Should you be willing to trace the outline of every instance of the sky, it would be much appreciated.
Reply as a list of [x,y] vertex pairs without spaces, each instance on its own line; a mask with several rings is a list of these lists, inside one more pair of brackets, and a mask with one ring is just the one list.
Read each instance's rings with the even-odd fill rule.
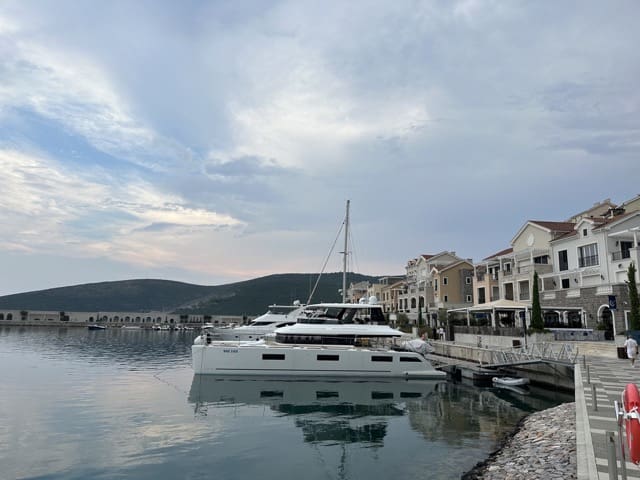
[[0,295],[85,283],[140,278],[159,278],[213,286],[276,273],[319,272],[327,258],[327,271],[341,271],[340,245],[327,257],[344,218],[346,200],[351,200],[350,269],[369,275],[402,274],[409,259],[446,250],[477,261],[507,247],[515,234],[528,219],[561,221],[605,198],[620,203],[640,194],[640,55],[639,3],[635,1],[331,1],[56,1],[4,0],[0,4]]

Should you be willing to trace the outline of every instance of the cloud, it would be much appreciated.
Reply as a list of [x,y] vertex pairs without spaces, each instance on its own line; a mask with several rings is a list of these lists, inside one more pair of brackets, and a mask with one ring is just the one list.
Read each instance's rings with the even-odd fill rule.
[[[49,158],[10,150],[0,150],[0,160],[6,173],[3,184],[5,194],[0,199],[0,222],[6,230],[14,231],[13,240],[2,243],[5,249],[50,252],[82,256],[98,254],[119,259],[126,258],[147,264],[168,258],[175,259],[175,236],[181,232],[225,228],[241,228],[244,224],[235,218],[199,207],[190,206],[179,196],[160,191],[146,182],[136,179],[120,182],[99,171],[72,172]],[[156,246],[153,225],[172,225],[172,240]]]
[[[632,81],[640,75],[640,63],[634,49],[640,38],[635,24],[640,8],[635,2],[621,2],[616,9],[599,2],[517,4],[476,0],[441,2],[311,2],[289,1],[227,3],[109,2],[87,4],[61,0],[53,2],[4,2],[0,8],[0,148],[9,196],[0,202],[0,221],[22,236],[4,240],[1,251],[54,252],[53,245],[64,246],[60,253],[117,259],[150,269],[162,263],[200,279],[208,272],[221,272],[233,279],[258,272],[315,270],[333,236],[347,199],[352,199],[354,231],[360,231],[363,264],[394,273],[418,253],[455,249],[461,256],[481,258],[502,249],[527,217],[562,219],[604,197],[624,200],[636,193],[640,94]],[[602,164],[616,164],[617,185],[604,184],[600,179]]]
[[20,25],[3,19],[4,28],[0,28],[0,56],[3,60],[0,69],[0,75],[3,80],[0,84],[0,111],[9,116],[11,110],[28,109],[42,116],[60,123],[75,134],[83,137],[97,149],[151,169],[166,169],[170,157],[174,161],[188,156],[188,152],[170,140],[160,136],[137,118],[110,80],[110,74],[97,62],[77,51],[58,49],[24,31]]

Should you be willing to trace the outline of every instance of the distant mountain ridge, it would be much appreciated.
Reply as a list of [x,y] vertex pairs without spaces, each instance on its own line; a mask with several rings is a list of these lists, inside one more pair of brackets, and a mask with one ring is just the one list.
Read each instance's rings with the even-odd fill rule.
[[[16,310],[71,311],[99,312],[104,311],[141,312],[158,311],[220,315],[257,315],[265,312],[269,304],[290,304],[294,301],[306,302],[319,274],[285,274],[276,274],[240,282],[216,286],[205,286],[167,280],[145,279],[92,283],[9,295],[0,297],[0,309]],[[339,291],[342,286],[342,273],[324,273],[321,278],[312,302],[334,302],[342,300]],[[349,273],[347,282],[376,281],[378,277]]]

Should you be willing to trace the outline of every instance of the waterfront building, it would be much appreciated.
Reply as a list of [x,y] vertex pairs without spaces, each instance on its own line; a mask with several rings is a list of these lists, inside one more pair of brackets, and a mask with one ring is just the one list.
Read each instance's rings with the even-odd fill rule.
[[346,301],[349,303],[357,303],[363,298],[368,298],[368,292],[370,285],[371,285],[369,281],[360,281],[362,282],[350,283],[350,284],[347,290]]
[[[429,325],[435,326],[439,308],[444,308],[444,296],[436,295],[434,280],[434,273],[438,273],[448,266],[463,261],[467,261],[472,271],[472,265],[470,260],[465,260],[457,256],[455,252],[444,251],[434,255],[424,254],[407,262],[406,269],[406,284],[403,290],[398,291],[398,298],[399,312],[404,313],[413,321],[417,320],[419,310],[422,314],[423,320]],[[472,296],[472,282],[470,286]]]
[[[505,324],[517,325],[516,319],[528,316],[532,297],[534,273],[538,272],[541,305],[547,327],[605,328],[608,339],[628,328],[628,291],[625,283],[628,266],[633,261],[638,262],[638,228],[640,224],[640,195],[618,206],[606,199],[562,222],[530,220],[521,227],[511,241],[511,247],[485,258],[474,266],[474,307],[463,311],[491,312],[491,325],[496,326]],[[609,296],[615,297],[619,313],[609,309]],[[496,313],[502,304],[514,306],[502,312],[497,322]]]
[[[640,258],[639,242],[640,238],[640,211],[624,212],[620,207],[611,211],[608,217],[585,217],[575,224],[572,230],[551,242],[551,257],[556,260],[551,271],[541,276],[541,303],[547,307],[573,306],[583,308],[583,327],[605,329],[606,338],[610,338],[628,329],[628,317],[630,310],[628,290],[626,283],[629,265],[633,262],[638,266]],[[562,323],[566,324],[570,320],[559,307],[547,316],[547,321]]]
[[404,285],[404,277],[398,276],[387,276],[385,277],[381,277],[376,284],[371,285],[368,294],[369,296],[374,295],[382,306],[384,314],[398,312],[398,291],[401,290],[400,284]]
[[499,278],[500,270],[500,259],[513,253],[513,248],[510,247],[485,258],[480,262],[474,264],[474,278],[473,282],[474,292],[473,291],[474,306],[496,301],[501,299]]
[[243,317],[199,314],[183,314],[159,311],[143,312],[103,312],[57,311],[25,310],[8,310],[0,310],[0,325],[23,325],[27,326],[52,325],[85,326],[89,324],[98,323],[113,327],[132,326],[139,326],[145,328],[150,328],[154,325],[166,325],[170,326],[187,325],[200,325],[206,323],[211,323],[215,325],[221,325],[242,322]]
[[473,265],[470,260],[462,260],[440,267],[434,266],[431,271],[433,298],[432,306],[437,310],[443,309],[447,310],[457,308],[473,306]]

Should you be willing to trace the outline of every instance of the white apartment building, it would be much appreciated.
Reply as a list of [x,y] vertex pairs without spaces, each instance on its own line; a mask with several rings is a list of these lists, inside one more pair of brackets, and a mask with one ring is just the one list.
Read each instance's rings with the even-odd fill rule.
[[[625,213],[614,210],[609,218],[586,217],[577,222],[571,231],[551,242],[551,256],[554,260],[552,271],[540,276],[541,282],[541,304],[548,306],[571,306],[581,308],[584,326],[590,328],[595,328],[599,322],[604,325],[609,337],[619,334],[628,329],[629,299],[626,282],[629,265],[634,262],[637,269],[640,259],[639,249],[640,231],[640,211]],[[616,309],[611,308],[615,302]],[[636,275],[636,283],[640,280]],[[609,297],[614,299],[611,303]]]

